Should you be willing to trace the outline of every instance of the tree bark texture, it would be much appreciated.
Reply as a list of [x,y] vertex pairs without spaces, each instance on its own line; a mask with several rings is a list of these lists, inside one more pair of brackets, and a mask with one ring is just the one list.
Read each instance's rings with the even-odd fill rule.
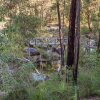
[[77,84],[77,80],[78,70],[78,66],[79,54],[79,50],[80,36],[80,0],[72,0],[71,2],[70,17],[69,29],[68,40],[68,51],[67,60],[67,64],[68,66],[73,68],[73,80],[75,84]]
[[68,39],[68,47],[67,60],[67,66],[70,67],[71,65],[71,68],[74,62],[74,44],[75,30],[75,26],[76,12],[76,0],[71,0],[71,4],[70,13],[69,28]]
[[80,0],[77,0],[76,3],[77,7],[76,8],[76,29],[75,33],[74,46],[74,61],[73,70],[73,74],[74,82],[77,83],[78,67],[79,53],[80,39]]

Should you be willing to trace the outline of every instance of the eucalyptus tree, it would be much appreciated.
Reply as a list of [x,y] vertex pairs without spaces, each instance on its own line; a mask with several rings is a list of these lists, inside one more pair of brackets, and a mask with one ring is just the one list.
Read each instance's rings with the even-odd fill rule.
[[75,27],[76,13],[76,0],[71,0],[70,14],[69,26],[68,39],[68,50],[67,54],[68,52],[67,57],[67,65],[72,67],[72,66],[74,62],[74,47],[75,33]]
[[77,84],[78,72],[78,68],[79,54],[80,39],[80,0],[71,0],[70,15],[69,29],[68,38],[68,52],[67,61],[67,65],[68,67],[72,67],[73,75],[73,81],[75,88],[75,100],[79,100],[78,91]]
[[75,83],[76,84],[77,84],[77,80],[78,70],[78,65],[79,55],[79,51],[80,37],[80,0],[71,0],[70,15],[69,27],[68,40],[68,48],[67,63],[68,67],[74,67],[72,68],[73,70],[73,79]]

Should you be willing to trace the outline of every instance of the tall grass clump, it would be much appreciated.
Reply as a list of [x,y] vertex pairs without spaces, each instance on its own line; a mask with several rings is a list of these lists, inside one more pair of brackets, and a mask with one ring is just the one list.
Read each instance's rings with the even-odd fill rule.
[[86,96],[87,97],[95,95],[99,95],[100,97],[100,67],[99,69],[100,65],[100,61],[99,54],[95,53],[90,53],[92,54],[87,55],[89,54],[83,56],[83,57],[80,63],[79,74],[79,80],[80,94],[81,97],[85,97]]

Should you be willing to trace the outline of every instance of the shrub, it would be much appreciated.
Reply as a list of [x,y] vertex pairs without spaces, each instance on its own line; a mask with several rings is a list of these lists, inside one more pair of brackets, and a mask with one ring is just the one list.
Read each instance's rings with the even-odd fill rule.
[[18,89],[19,88],[15,89],[8,94],[4,99],[5,100],[29,100],[29,96],[27,90],[21,87]]

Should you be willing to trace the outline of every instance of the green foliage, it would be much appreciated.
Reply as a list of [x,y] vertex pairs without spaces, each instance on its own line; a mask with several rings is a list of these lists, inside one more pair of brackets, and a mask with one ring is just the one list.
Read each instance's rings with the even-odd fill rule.
[[100,55],[97,53],[91,53],[89,54],[83,54],[81,55],[80,53],[80,66],[88,69],[93,69],[97,68],[99,67],[96,67],[100,65],[100,61],[98,57]]
[[5,90],[6,92],[10,92],[8,91],[13,90],[11,89],[15,86],[16,82],[15,80],[9,72],[9,70],[8,72],[9,67],[6,62],[5,64],[0,58],[0,70],[1,68],[0,75],[0,79],[2,84],[0,84],[0,90]]
[[41,22],[40,18],[34,16],[22,14],[21,14],[17,16],[15,16],[12,18],[12,22],[8,24],[8,26],[5,32],[16,34],[16,33],[20,33],[23,35],[21,36],[27,37],[25,38],[32,37],[33,35],[33,38],[36,32],[36,29],[40,27],[41,23]]
[[100,89],[99,85],[100,83],[100,76],[99,78],[100,68],[99,70],[100,62],[99,55],[96,53],[95,53],[88,55],[88,54],[83,56],[81,59],[83,60],[80,62],[80,66],[81,66],[79,70],[79,80],[80,94],[81,97],[85,97],[86,96],[87,97],[88,95],[88,97],[92,95],[100,95],[100,93],[98,92]]
[[27,63],[23,61],[17,59],[13,56],[6,56],[2,55],[1,57],[0,55],[0,71],[1,69],[0,74],[0,78],[1,82],[0,86],[0,90],[8,92],[8,93],[13,90],[13,88],[17,87],[15,86],[20,86],[18,87],[23,86],[28,87],[32,85],[33,83],[30,79],[30,72],[31,74],[34,70],[34,66],[33,63],[27,62]]
[[72,95],[70,94],[73,94],[72,89],[71,87],[66,84],[66,83],[62,81],[63,82],[59,81],[56,81],[58,80],[54,81],[52,80],[41,84],[36,87],[36,91],[34,92],[33,93],[32,98],[31,100],[33,100],[33,99],[36,100],[48,100],[46,99],[51,100],[62,100],[60,99],[65,100],[66,99],[71,100]]
[[7,47],[5,46],[8,46],[9,42],[8,44],[8,40],[7,35],[5,35],[1,33],[0,34],[0,50],[5,50],[3,49]]
[[18,88],[15,88],[14,90],[9,93],[9,95],[8,95],[3,99],[5,100],[9,100],[7,99],[12,100],[28,100],[29,98],[28,92],[26,91],[27,90],[22,87]]
[[88,26],[83,26],[81,29],[81,34],[84,35],[88,34],[89,30],[87,27]]
[[[0,90],[5,91],[9,94],[3,99],[6,100],[73,100],[74,96],[74,88],[72,84],[69,84],[65,83],[63,76],[59,78],[57,73],[53,72],[56,74],[51,75],[50,80],[48,80],[44,82],[34,82],[30,77],[31,74],[34,70],[34,64],[30,62],[27,62],[27,63],[17,59],[17,58],[25,56],[24,55],[23,49],[25,46],[25,42],[29,40],[34,37],[35,37],[36,33],[40,30],[41,25],[44,26],[47,24],[48,20],[48,16],[51,17],[51,22],[56,20],[57,23],[56,3],[53,4],[49,9],[43,8],[44,3],[40,4],[38,2],[34,3],[36,4],[35,7],[33,2],[32,6],[29,1],[21,0],[9,0],[9,2],[3,2],[5,0],[2,0],[3,4],[0,0],[0,20],[4,20],[6,16],[7,17],[10,18],[6,26],[8,26],[3,30],[4,34],[0,34],[0,86]],[[100,63],[100,58],[98,54],[94,53],[88,54],[84,54],[84,56],[82,52],[82,56],[80,56],[79,69],[79,84],[78,82],[79,88],[79,93],[80,97],[83,97],[93,95],[100,95],[100,67],[99,69]],[[93,7],[89,4],[93,4],[89,0],[85,0],[81,2],[83,3],[82,8],[81,19],[82,23],[81,33],[84,34],[88,33],[89,30],[86,24],[87,22],[87,10],[91,7]],[[97,32],[99,28],[99,13],[97,15],[97,11],[93,14],[92,10],[90,9],[91,20],[93,28],[93,32]],[[52,60],[52,56],[49,57],[50,54],[45,53],[45,50],[40,49],[39,51],[45,59]],[[65,14],[66,22],[68,21],[69,17],[69,6],[70,4],[68,0],[65,5],[67,10]],[[62,2],[62,1],[60,1],[60,6],[61,16],[63,13],[64,8]],[[16,71],[12,73],[9,70],[10,66],[11,67]],[[37,16],[35,16],[33,9],[37,10]],[[69,32],[67,28],[63,30],[65,34],[66,33]],[[41,33],[45,33],[44,29],[41,29]],[[51,74],[51,72],[47,72],[45,73],[50,73]],[[15,9],[18,7],[20,9]],[[39,17],[45,17],[43,18],[39,19],[41,18]],[[36,36],[40,36],[40,33],[39,35]],[[41,12],[40,10],[41,7]],[[56,30],[54,33],[55,34]]]
[[[21,64],[23,65],[17,73],[15,77],[15,78],[17,82],[17,86],[21,88],[19,88],[14,90],[14,91],[8,93],[10,94],[6,97],[10,100],[14,100],[14,99],[11,99],[15,97],[15,99],[16,100],[17,95],[19,99],[23,100],[24,97],[25,99],[27,94],[27,98],[26,100],[58,100],[73,100],[74,96],[74,88],[72,84],[64,83],[66,82],[62,79],[59,80],[58,74],[56,73],[50,75],[50,80],[43,82],[37,83],[39,84],[32,83],[29,79],[28,72],[31,72],[31,67],[27,68],[25,64]],[[89,55],[84,55],[82,59],[83,59],[83,63],[82,61],[80,62],[78,83],[79,87],[79,95],[81,98],[84,97],[88,97],[92,95],[100,95],[100,86],[99,88],[100,83],[100,79],[99,75],[100,71],[99,67],[100,63],[99,59],[97,58],[97,54],[94,53]],[[24,90],[25,93],[23,93],[23,86],[25,87]],[[33,66],[30,64],[28,64],[28,66]]]

